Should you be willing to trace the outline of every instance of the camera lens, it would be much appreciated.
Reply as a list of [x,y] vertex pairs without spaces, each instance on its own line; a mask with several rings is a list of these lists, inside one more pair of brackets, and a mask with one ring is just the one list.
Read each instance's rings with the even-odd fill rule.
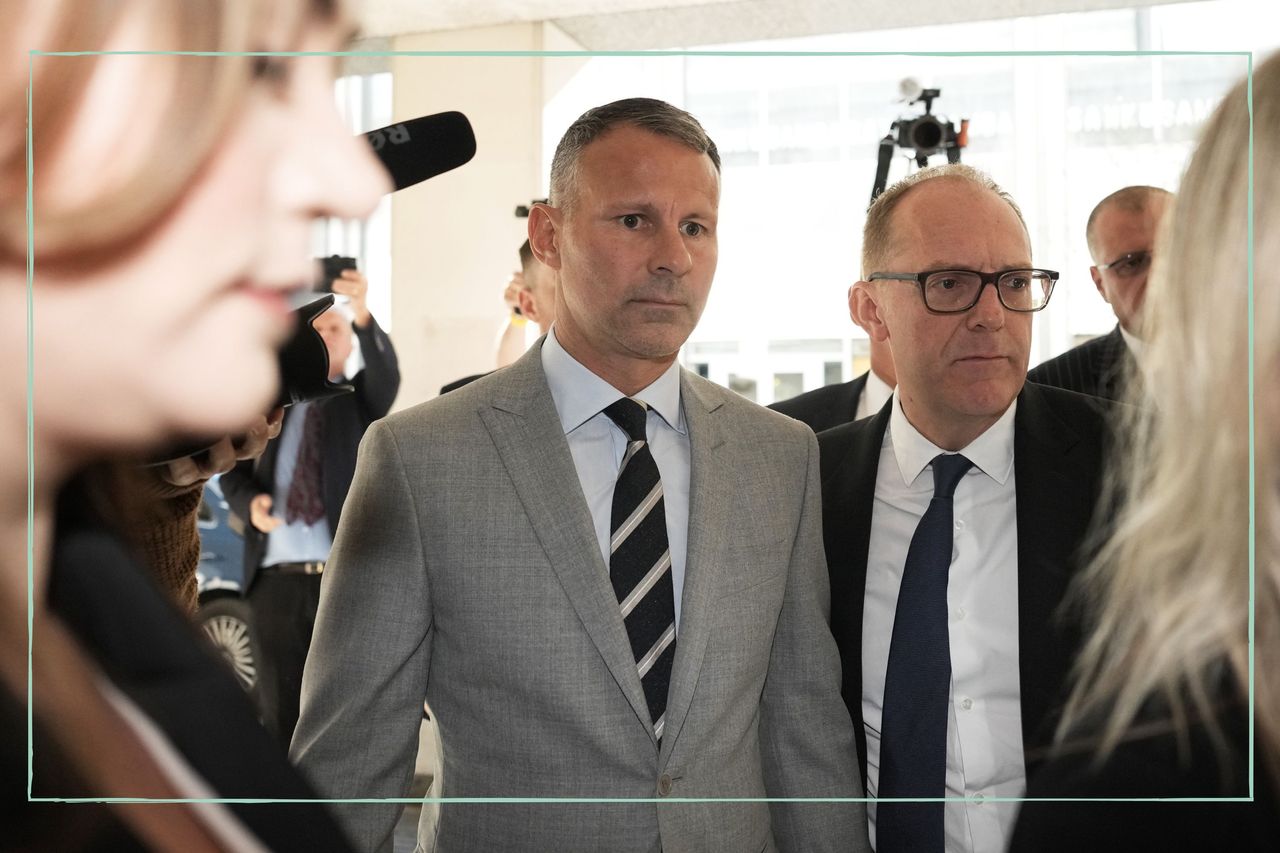
[[914,123],[910,134],[911,144],[917,151],[937,149],[942,140],[942,129],[940,124],[930,116],[923,116]]

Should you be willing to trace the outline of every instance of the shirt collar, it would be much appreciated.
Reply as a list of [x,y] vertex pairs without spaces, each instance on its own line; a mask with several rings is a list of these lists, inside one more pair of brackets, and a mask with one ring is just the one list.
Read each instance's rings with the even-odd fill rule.
[[869,403],[866,409],[868,414],[872,415],[879,411],[892,394],[893,388],[877,375],[874,370],[868,370],[867,379],[863,389],[863,394]]
[[[1014,451],[1014,417],[1018,403],[1016,398],[996,422],[959,452],[968,458],[976,468],[1003,486],[1012,472]],[[910,486],[938,454],[951,452],[940,448],[923,436],[909,421],[901,409],[900,395],[895,388],[889,428],[893,451],[904,484]]]
[[[566,435],[573,431],[625,395],[572,357],[558,342],[553,327],[547,334],[541,350],[542,364],[557,412]],[[670,428],[683,435],[687,431],[681,404],[680,367],[676,360],[652,383],[632,397],[644,402],[658,414]]]
[[1122,325],[1118,325],[1122,337],[1129,351],[1136,357],[1141,356],[1143,343],[1141,339],[1134,335],[1123,327]]

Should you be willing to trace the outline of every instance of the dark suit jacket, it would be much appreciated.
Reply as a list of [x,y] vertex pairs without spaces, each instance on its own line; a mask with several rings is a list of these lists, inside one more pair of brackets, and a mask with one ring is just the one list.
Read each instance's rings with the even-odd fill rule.
[[[342,508],[353,477],[359,443],[369,425],[387,414],[396,396],[400,379],[396,354],[386,334],[372,318],[367,329],[354,327],[366,366],[353,378],[354,392],[317,401],[325,416],[322,458],[323,470],[323,500],[331,533],[336,532]],[[249,503],[260,493],[273,494],[279,441],[270,443],[259,460],[245,460],[221,477],[220,484],[231,508],[244,522],[245,540],[244,565],[245,575],[244,592],[250,588],[266,550],[267,537],[250,523]],[[272,514],[283,515],[284,506],[275,506]],[[285,413],[286,423],[294,411],[289,408]]]
[[[1078,627],[1058,617],[1059,606],[1076,569],[1078,552],[1090,523],[1101,482],[1109,403],[1075,393],[1026,383],[1019,397],[1014,423],[1014,463],[1016,495],[1020,676],[1023,737],[1030,775],[1034,749],[1051,741],[1059,705],[1080,638]],[[824,537],[831,582],[833,631],[842,657],[844,699],[854,723],[865,782],[866,741],[862,710],[862,620],[875,484],[882,443],[893,403],[892,398],[876,415],[819,434],[823,487]]]
[[1131,368],[1133,358],[1117,324],[1110,333],[1086,342],[1036,366],[1028,374],[1027,380],[1041,384],[1114,400],[1119,399],[1123,377]]
[[815,433],[855,420],[860,397],[866,385],[868,373],[863,374],[848,382],[830,385],[806,392],[786,400],[773,403],[767,407],[807,424]]
[[[61,496],[49,588],[49,605],[116,688],[130,698],[165,735],[168,741],[219,797],[242,799],[310,799],[316,796],[259,722],[247,696],[197,632],[197,628],[162,595],[116,537],[100,521],[82,492],[73,486]],[[305,803],[255,803],[226,805],[269,850],[350,850],[341,830],[322,805]],[[44,760],[59,755],[56,745],[45,739],[37,725],[33,749],[37,757],[33,791],[36,796],[59,797],[92,795],[131,796],[131,792],[58,790],[62,784],[74,784],[74,775]],[[40,642],[42,620],[37,619],[34,642]]]
[[[1144,711],[1134,728],[1102,765],[1095,764],[1096,732],[1069,737],[1060,751],[1029,781],[1028,798],[1247,798],[1249,794],[1249,726],[1245,701],[1237,697],[1219,711],[1217,721],[1223,741],[1217,743],[1204,723],[1194,721],[1183,731],[1172,725],[1166,710],[1157,716]],[[1280,792],[1275,791],[1259,738],[1255,743],[1253,802],[1026,802],[1019,812],[1009,853],[1066,853],[1070,851],[1117,853],[1139,850],[1166,851],[1220,851],[1226,853],[1275,850],[1280,843]]]

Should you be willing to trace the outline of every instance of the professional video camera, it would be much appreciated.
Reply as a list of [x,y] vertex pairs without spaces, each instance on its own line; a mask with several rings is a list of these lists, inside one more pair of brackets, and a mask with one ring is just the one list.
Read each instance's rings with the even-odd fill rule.
[[949,163],[960,163],[960,149],[967,145],[968,120],[962,118],[959,131],[952,122],[931,112],[933,100],[940,96],[941,89],[924,89],[914,78],[905,78],[899,85],[900,98],[908,105],[923,102],[925,112],[921,115],[900,117],[892,123],[890,131],[879,143],[877,170],[871,196],[871,202],[886,188],[889,167],[895,148],[914,151],[913,159],[919,167],[926,167],[930,156],[945,152]]

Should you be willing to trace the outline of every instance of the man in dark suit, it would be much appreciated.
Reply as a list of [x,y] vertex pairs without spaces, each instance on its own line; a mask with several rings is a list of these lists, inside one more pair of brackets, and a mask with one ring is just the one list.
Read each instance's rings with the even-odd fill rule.
[[1122,379],[1132,372],[1134,352],[1140,343],[1141,310],[1157,231],[1172,195],[1165,190],[1150,186],[1129,186],[1110,194],[1095,206],[1087,222],[1086,237],[1094,265],[1090,267],[1090,274],[1100,294],[1112,307],[1119,322],[1110,333],[1086,342],[1033,368],[1027,376],[1030,381],[1110,399],[1119,399]]
[[967,802],[874,804],[868,812],[878,851],[1000,850],[1006,846],[1017,806],[985,799],[1023,795],[1030,749],[1051,739],[1053,711],[1077,646],[1077,633],[1056,620],[1097,495],[1106,424],[1102,400],[1025,383],[1032,313],[1047,305],[1057,273],[1033,268],[1028,231],[1013,200],[980,171],[956,164],[919,171],[880,195],[867,215],[862,259],[864,279],[851,290],[851,311],[872,337],[891,346],[898,384],[893,397],[874,417],[820,433],[826,549],[832,585],[832,625],[842,657],[844,698],[854,721],[870,797],[948,797]]
[[768,407],[801,421],[817,432],[874,414],[890,396],[896,383],[891,352],[886,343],[872,339],[870,343],[870,369],[849,382],[824,386],[772,404]]
[[366,307],[367,282],[358,271],[348,270],[332,284],[335,293],[350,296],[350,304],[334,307],[317,317],[313,325],[327,344],[331,380],[341,380],[356,337],[365,366],[350,380],[355,392],[295,405],[286,411],[280,439],[270,444],[259,460],[242,462],[221,477],[221,486],[232,509],[245,523],[245,591],[252,610],[258,642],[259,709],[265,724],[287,747],[297,722],[302,673],[317,609],[322,574],[354,472],[359,443],[370,423],[388,413],[400,385],[398,363],[392,343]]

